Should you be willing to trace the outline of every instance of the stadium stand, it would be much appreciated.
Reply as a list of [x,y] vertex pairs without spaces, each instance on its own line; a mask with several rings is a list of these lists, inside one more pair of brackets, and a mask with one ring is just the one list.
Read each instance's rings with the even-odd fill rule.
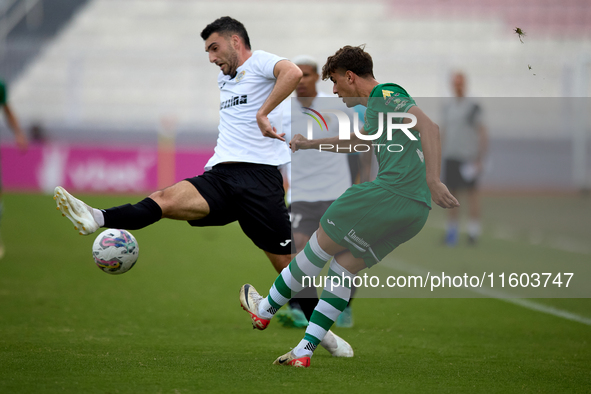
[[71,18],[78,9],[86,4],[87,0],[72,1],[68,0],[46,0],[40,1],[18,0],[0,0],[0,76],[9,83],[16,79],[29,62],[33,61],[42,48],[53,39],[55,35]]
[[[378,79],[393,76],[417,96],[447,96],[447,75],[452,68],[461,67],[474,79],[473,94],[485,97],[563,96],[563,75],[580,51],[591,49],[587,40],[539,37],[528,33],[523,45],[511,31],[513,26],[486,9],[493,6],[492,0],[481,7],[482,18],[464,17],[455,12],[434,14],[429,1],[405,3],[399,2],[314,2],[296,6],[292,3],[273,3],[273,13],[267,12],[268,3],[263,1],[247,3],[223,1],[192,2],[155,0],[138,1],[93,0],[87,4],[23,74],[14,87],[13,99],[25,118],[40,118],[50,122],[93,124],[111,123],[153,126],[165,115],[175,116],[180,124],[208,130],[217,120],[217,114],[211,110],[211,102],[217,102],[216,69],[208,63],[199,34],[204,25],[218,16],[230,13],[243,20],[251,35],[254,49],[260,48],[286,56],[309,52],[322,59],[343,44],[366,44],[377,65],[389,64],[390,68],[376,67]],[[462,8],[466,0],[449,1],[451,8]],[[534,79],[528,64],[539,77]],[[407,11],[411,4],[421,3]]]

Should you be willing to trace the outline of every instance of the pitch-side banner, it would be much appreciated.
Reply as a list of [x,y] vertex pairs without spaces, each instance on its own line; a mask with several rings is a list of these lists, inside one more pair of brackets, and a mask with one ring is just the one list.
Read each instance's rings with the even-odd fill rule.
[[0,148],[2,168],[2,185],[4,191],[42,191],[51,194],[56,185],[60,185],[71,191],[98,193],[146,193],[169,185],[177,181],[203,173],[205,164],[212,154],[212,150],[170,150],[153,147],[101,147],[86,145],[46,144],[30,146],[26,152],[22,152],[12,145],[4,145]]

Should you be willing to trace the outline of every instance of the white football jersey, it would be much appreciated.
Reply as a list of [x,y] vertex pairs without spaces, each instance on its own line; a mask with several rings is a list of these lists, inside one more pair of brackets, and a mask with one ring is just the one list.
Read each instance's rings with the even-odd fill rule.
[[[286,169],[289,178],[288,203],[299,201],[310,202],[336,200],[345,190],[351,186],[351,177],[347,153],[320,152],[316,149],[300,150],[292,154],[291,167]],[[288,142],[294,134],[301,134],[306,136],[308,122],[312,119],[301,106],[297,98],[292,98],[292,103],[285,108],[284,131]],[[357,115],[354,110],[349,109],[335,96],[319,92],[310,107],[315,110],[321,112],[325,109],[338,109],[348,114],[351,120]],[[328,125],[328,129],[320,127],[315,121],[312,122],[314,139],[332,137],[338,135],[337,119],[335,115],[325,114],[324,118]]]
[[[220,90],[220,115],[219,132],[214,154],[206,164],[205,170],[211,169],[214,165],[224,162],[242,162],[264,164],[278,166],[290,162],[290,152],[285,143],[279,140],[263,136],[256,121],[256,114],[268,97],[275,85],[274,66],[284,58],[263,51],[257,50],[237,69],[237,73],[234,78],[219,72],[218,83]],[[279,104],[268,116],[270,122],[281,134],[283,104]]]

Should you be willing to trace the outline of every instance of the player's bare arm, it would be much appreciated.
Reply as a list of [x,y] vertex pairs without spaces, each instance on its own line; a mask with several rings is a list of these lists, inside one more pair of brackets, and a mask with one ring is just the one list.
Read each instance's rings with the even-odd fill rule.
[[263,135],[267,137],[279,139],[285,141],[283,137],[286,134],[277,134],[276,128],[271,125],[267,115],[282,102],[294,91],[302,76],[300,68],[288,60],[281,60],[274,66],[274,75],[277,80],[271,93],[265,102],[258,111],[256,117],[258,125]]
[[[414,115],[417,119],[417,125],[413,128],[419,131],[421,138],[421,143],[425,160],[426,174],[426,180],[432,196],[432,200],[438,205],[444,208],[453,208],[459,206],[457,199],[451,194],[446,186],[440,181],[441,153],[441,146],[439,132],[439,128],[418,106],[413,106],[408,112]],[[404,122],[408,123],[411,119],[405,119]]]
[[[290,142],[290,147],[293,153],[298,150],[315,149],[319,149],[322,144],[323,146],[322,151],[341,153],[350,153],[345,147],[366,143],[358,137],[355,133],[350,133],[350,140],[342,140],[337,136],[330,137],[319,139],[309,140],[301,134],[296,134]],[[362,127],[358,132],[364,135],[368,134]],[[338,145],[339,149],[337,152],[337,146]],[[332,149],[328,147],[332,145]]]

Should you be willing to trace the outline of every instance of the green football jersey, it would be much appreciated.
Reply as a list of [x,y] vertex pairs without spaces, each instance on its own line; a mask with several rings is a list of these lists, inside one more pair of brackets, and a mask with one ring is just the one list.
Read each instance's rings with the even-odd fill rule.
[[[417,104],[401,86],[391,83],[376,85],[370,95],[365,116],[365,123],[364,128],[368,134],[374,135],[378,132],[380,115],[383,121],[383,131],[378,139],[366,142],[374,144],[374,150],[379,166],[377,177],[374,183],[396,194],[422,202],[431,208],[431,194],[426,182],[426,172],[419,132],[412,129],[408,130],[418,139],[416,141],[412,140],[400,129],[394,129],[392,133],[392,140],[387,139],[387,113],[400,112],[406,112]],[[403,118],[395,118],[391,121],[396,124],[403,124]]]
[[0,106],[2,106],[6,104],[7,98],[6,86],[2,80],[0,80]]

